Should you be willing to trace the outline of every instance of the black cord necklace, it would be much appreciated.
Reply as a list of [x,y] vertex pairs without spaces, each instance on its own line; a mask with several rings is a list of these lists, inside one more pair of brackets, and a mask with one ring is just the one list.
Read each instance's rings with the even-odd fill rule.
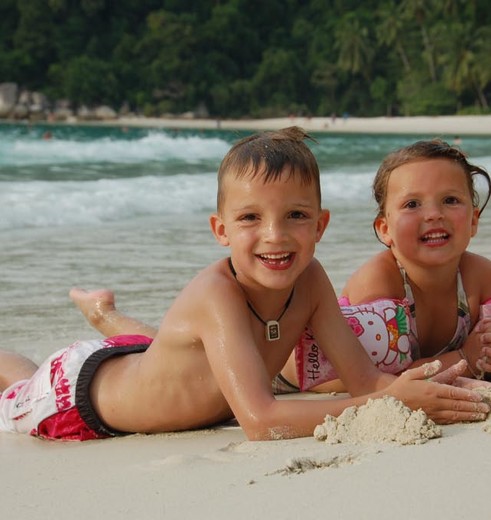
[[[249,301],[250,300],[246,300],[249,308],[256,318],[265,325],[265,336],[268,341],[275,341],[280,339],[280,327],[279,322],[289,307],[294,293],[294,286],[291,292],[279,317],[275,320],[271,320],[265,321],[257,312]],[[230,256],[228,260],[230,269],[234,277],[237,279],[237,274],[233,265]]]

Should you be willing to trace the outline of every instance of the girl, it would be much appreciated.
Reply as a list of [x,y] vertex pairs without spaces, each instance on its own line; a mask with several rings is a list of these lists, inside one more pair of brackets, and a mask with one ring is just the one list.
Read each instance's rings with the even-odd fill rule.
[[[373,225],[377,238],[388,248],[367,261],[349,279],[339,300],[343,313],[374,362],[383,370],[394,373],[419,365],[431,359],[439,359],[445,368],[462,359],[468,363],[467,376],[480,379],[491,369],[486,356],[491,360],[491,320],[478,321],[491,310],[491,260],[466,251],[470,241],[477,231],[479,217],[490,197],[491,181],[487,171],[469,163],[461,151],[440,140],[420,141],[389,154],[381,164],[373,184],[373,193],[379,209]],[[337,384],[318,385],[337,376],[316,347],[315,341],[307,330],[279,378],[284,391],[292,391],[291,384],[305,390],[315,387],[316,391],[341,390]],[[474,182],[476,175],[483,176],[487,185],[487,196],[481,208]]]

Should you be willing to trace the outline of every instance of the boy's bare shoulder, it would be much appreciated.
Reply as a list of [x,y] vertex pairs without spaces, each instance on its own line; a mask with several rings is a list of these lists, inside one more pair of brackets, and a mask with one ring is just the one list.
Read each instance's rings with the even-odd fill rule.
[[209,265],[197,273],[195,277],[190,281],[186,288],[187,289],[193,291],[211,291],[214,289],[227,289],[232,285],[236,285],[229,266],[227,259],[221,259]]
[[326,271],[320,262],[315,258],[313,258],[307,267],[302,273],[297,280],[295,285],[297,289],[304,286],[309,290],[311,290],[319,287],[319,283],[321,286],[323,281],[329,281],[328,275]]

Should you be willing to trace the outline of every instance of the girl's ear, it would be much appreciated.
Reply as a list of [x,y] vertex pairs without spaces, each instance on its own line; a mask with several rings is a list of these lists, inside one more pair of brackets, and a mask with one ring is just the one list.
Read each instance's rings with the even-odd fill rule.
[[385,217],[379,217],[375,219],[373,227],[378,238],[382,243],[388,247],[392,246],[392,239],[389,232],[388,225],[387,221]]
[[476,234],[478,229],[479,217],[479,208],[474,208],[473,213],[471,224],[471,237],[474,237]]
[[316,238],[316,242],[320,241],[329,223],[330,219],[330,214],[329,210],[325,209],[326,210],[322,210],[318,220],[317,223]]
[[229,246],[230,244],[228,237],[226,232],[225,225],[222,220],[218,214],[215,213],[210,216],[209,221],[210,227],[212,232],[216,239],[219,244],[225,246]]

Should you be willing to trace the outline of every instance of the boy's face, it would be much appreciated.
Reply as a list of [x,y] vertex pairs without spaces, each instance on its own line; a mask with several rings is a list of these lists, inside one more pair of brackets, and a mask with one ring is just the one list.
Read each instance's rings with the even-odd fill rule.
[[244,283],[246,278],[263,286],[276,289],[291,287],[313,258],[316,243],[320,240],[329,220],[329,214],[327,210],[322,211],[314,185],[303,185],[298,175],[291,178],[286,170],[279,180],[266,183],[260,174],[253,178],[249,175],[237,180],[231,173],[223,180],[224,202],[219,215],[213,215],[210,220],[212,230],[219,243],[231,247],[231,254],[235,269]]
[[393,170],[388,182],[385,216],[376,220],[377,231],[385,244],[390,246],[398,259],[402,261],[406,259],[427,265],[444,263],[459,257],[466,249],[472,236],[477,232],[478,209],[473,207],[472,199],[466,179],[465,173],[459,165],[446,159],[431,159],[407,163]]

